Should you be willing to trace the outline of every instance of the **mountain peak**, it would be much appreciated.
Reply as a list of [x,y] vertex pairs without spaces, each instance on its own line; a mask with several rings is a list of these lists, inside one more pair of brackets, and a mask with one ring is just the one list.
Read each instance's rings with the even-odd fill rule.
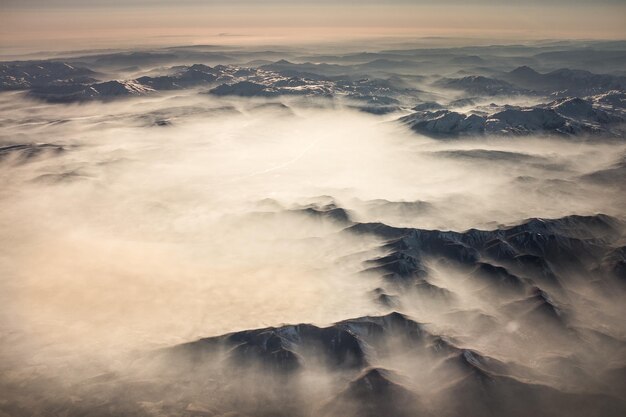
[[511,71],[510,72],[509,74],[514,75],[539,75],[539,73],[530,67],[528,66],[521,66]]

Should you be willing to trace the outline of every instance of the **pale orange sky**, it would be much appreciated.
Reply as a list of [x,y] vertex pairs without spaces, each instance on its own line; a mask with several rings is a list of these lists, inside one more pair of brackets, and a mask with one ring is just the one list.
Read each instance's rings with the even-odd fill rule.
[[258,42],[279,43],[312,40],[339,40],[351,38],[386,36],[439,36],[485,38],[495,41],[506,39],[626,39],[626,1],[616,0],[583,1],[579,0],[508,1],[482,0],[457,1],[453,0],[427,1],[415,0],[365,1],[293,0],[241,0],[219,1],[184,0],[169,2],[160,0],[92,1],[64,0],[0,0],[0,46],[3,52],[79,48],[88,48],[195,43],[214,40],[217,34],[242,35],[219,37],[219,43],[235,43]]

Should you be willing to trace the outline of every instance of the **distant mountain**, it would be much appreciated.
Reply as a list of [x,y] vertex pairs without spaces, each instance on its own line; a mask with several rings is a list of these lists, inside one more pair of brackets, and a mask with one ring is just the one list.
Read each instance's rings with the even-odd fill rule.
[[412,108],[413,111],[421,111],[436,110],[440,110],[445,108],[440,104],[436,102],[425,102],[417,105]]
[[477,114],[468,114],[445,110],[420,110],[399,120],[413,130],[420,133],[436,137],[446,137],[489,134],[487,135],[514,134],[521,135],[535,133],[569,135],[611,133],[621,135],[620,124],[626,120],[624,113],[619,109],[597,104],[600,100],[607,99],[606,94],[582,99],[577,97],[561,99],[542,105],[531,107],[523,107],[507,106],[503,109],[487,115]]
[[232,84],[223,84],[211,90],[210,93],[219,96],[238,96],[245,97],[264,96],[266,97],[278,95],[278,92],[269,88],[265,85],[248,81],[242,81]]
[[28,94],[32,97],[42,99],[50,102],[65,103],[98,99],[104,100],[116,98],[136,96],[150,93],[155,91],[155,90],[134,80],[126,81],[121,81],[115,80],[87,85],[75,84],[66,84],[52,85],[33,88]]
[[447,110],[438,110],[436,111],[430,111],[418,112],[404,117],[400,119],[401,122],[408,125],[414,131],[434,136],[453,136],[484,133],[485,118],[477,115],[468,115]]
[[553,109],[547,108],[523,108],[519,109],[508,109],[488,116],[485,121],[485,133],[500,134],[526,134],[538,132],[563,133],[575,133],[576,127],[569,124],[567,120]]
[[[375,114],[385,114],[397,110],[401,99],[416,94],[416,90],[396,86],[394,81],[363,78],[355,80],[318,77],[297,76],[287,75],[283,72],[271,72],[267,66],[259,69],[239,69],[234,72],[231,82],[224,83],[210,90],[210,94],[221,96],[231,95],[245,97],[271,97],[285,95],[295,95],[325,97],[343,97],[362,103],[357,106],[360,110]],[[291,66],[291,63],[284,61],[280,65]],[[246,70],[246,74],[238,74]]]
[[330,97],[333,92],[332,86],[321,84],[311,83],[301,80],[294,79],[288,80],[274,84],[265,84],[249,81],[241,81],[231,84],[223,84],[211,90],[210,94],[220,96],[261,97],[273,97],[283,95],[306,95],[325,96]]
[[201,64],[173,67],[163,71],[164,75],[147,75],[131,80],[117,80],[98,83],[86,78],[84,83],[70,79],[64,82],[41,83],[41,85],[25,85],[24,89],[30,89],[29,96],[52,102],[67,102],[91,100],[101,100],[154,93],[154,92],[192,88],[204,86],[211,87],[208,93],[219,96],[262,97],[274,97],[288,95],[327,97],[340,96],[360,103],[352,107],[374,114],[384,114],[398,110],[401,98],[408,98],[418,91],[404,87],[402,81],[397,81],[360,78],[355,80],[338,78],[332,79],[323,76],[289,75],[269,68],[290,68],[298,65],[285,61],[279,61],[271,66],[259,68],[219,65],[212,67]]
[[63,62],[49,61],[28,61],[24,62],[0,63],[0,91],[7,90],[22,90],[45,85],[57,83],[90,83],[95,81],[95,72],[87,68],[72,65]]
[[261,66],[261,69],[278,72],[284,75],[297,76],[302,76],[311,78],[330,77],[341,77],[345,79],[353,79],[359,75],[363,76],[370,73],[387,72],[391,73],[408,69],[414,70],[417,66],[417,63],[409,60],[395,60],[382,58],[378,58],[364,63],[333,64],[321,63],[313,63],[309,62],[298,64],[283,60],[278,61],[274,63]]
[[466,56],[457,56],[453,57],[450,61],[451,62],[458,65],[483,65],[489,63],[480,57],[475,55],[468,55]]
[[112,66],[121,67],[137,65],[136,66],[160,64],[170,62],[177,58],[177,54],[157,52],[130,52],[128,53],[119,53],[100,55],[95,57],[94,63],[99,66]]
[[539,92],[551,94],[556,94],[560,96],[567,95],[571,96],[575,95],[582,96],[598,94],[613,90],[618,90],[626,88],[626,77],[596,74],[586,71],[581,70],[561,69],[543,74],[540,73],[527,66],[522,66],[510,72],[502,74],[498,77],[519,87]]
[[137,82],[147,86],[156,90],[171,90],[189,88],[212,83],[217,81],[222,72],[206,65],[196,64],[188,67],[184,67],[175,74],[170,76],[162,76],[152,77],[146,76],[137,78]]
[[583,68],[592,71],[596,71],[609,72],[622,69],[626,67],[626,52],[623,46],[617,48],[603,49],[590,47],[550,51],[542,52],[534,55],[531,59],[544,63],[549,63],[551,67],[565,67],[575,65],[579,68]]
[[299,64],[290,62],[283,59],[270,64],[264,65],[258,68],[263,70],[276,72],[290,76],[302,76],[312,78],[316,78],[330,76],[336,76],[349,73],[351,72],[350,68],[341,65],[321,63],[317,64],[309,62]]
[[601,100],[601,97],[586,99],[575,97],[560,99],[548,104],[549,107],[559,114],[570,119],[601,124],[618,123],[624,120],[619,114],[621,112],[612,112],[611,109],[603,109],[601,106],[595,105],[594,101]]
[[401,72],[407,70],[414,70],[419,67],[419,63],[414,61],[406,60],[401,60],[383,59],[381,58],[365,63],[353,66],[355,70],[364,72],[369,71],[374,71],[387,72],[392,73],[400,71]]
[[511,95],[530,94],[530,91],[517,87],[505,81],[487,77],[474,75],[456,79],[451,79],[445,78],[440,80],[435,83],[438,86],[450,89],[461,90],[469,94],[483,96],[506,95]]

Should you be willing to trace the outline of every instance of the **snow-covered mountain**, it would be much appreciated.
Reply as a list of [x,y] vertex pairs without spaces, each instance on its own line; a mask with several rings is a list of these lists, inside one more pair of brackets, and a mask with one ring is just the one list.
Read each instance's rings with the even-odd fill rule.
[[89,84],[56,84],[31,88],[29,92],[30,96],[52,102],[64,103],[77,102],[89,100],[108,100],[117,98],[137,96],[148,94],[154,92],[154,89],[135,80],[115,80]]
[[[560,99],[549,103],[531,107],[507,106],[503,108],[492,106],[487,114],[481,109],[473,113],[463,113],[447,110],[419,110],[399,120],[417,132],[438,137],[452,136],[483,135],[526,135],[536,133],[564,135],[600,134],[612,133],[621,136],[625,119],[621,101],[608,99],[606,94],[582,99],[577,97]],[[613,105],[601,105],[601,101],[610,101]],[[433,107],[429,103],[426,107]],[[494,107],[497,111],[493,112]]]
[[39,61],[35,62],[26,61],[20,62],[0,63],[0,91],[11,90],[22,90],[31,88],[37,86],[46,86],[53,83],[79,83],[83,84],[93,82],[96,75],[94,71],[84,67],[72,65],[64,62],[50,61]]

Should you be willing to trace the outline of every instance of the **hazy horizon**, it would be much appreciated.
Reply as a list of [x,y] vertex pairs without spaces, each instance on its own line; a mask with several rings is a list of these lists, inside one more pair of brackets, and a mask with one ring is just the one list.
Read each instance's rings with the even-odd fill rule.
[[0,4],[0,44],[3,54],[78,48],[112,48],[207,43],[250,45],[299,44],[309,42],[333,42],[379,38],[407,39],[429,37],[462,38],[482,43],[489,40],[495,43],[547,39],[626,39],[626,3],[617,0],[585,1],[550,0],[541,2],[533,0],[515,3],[485,0],[461,1],[447,0],[438,2],[393,0],[388,2],[360,1],[297,1],[273,0],[261,2],[248,0],[218,1],[187,0],[173,4],[159,0],[103,1],[82,2],[73,0],[35,0],[25,1],[3,0]]

